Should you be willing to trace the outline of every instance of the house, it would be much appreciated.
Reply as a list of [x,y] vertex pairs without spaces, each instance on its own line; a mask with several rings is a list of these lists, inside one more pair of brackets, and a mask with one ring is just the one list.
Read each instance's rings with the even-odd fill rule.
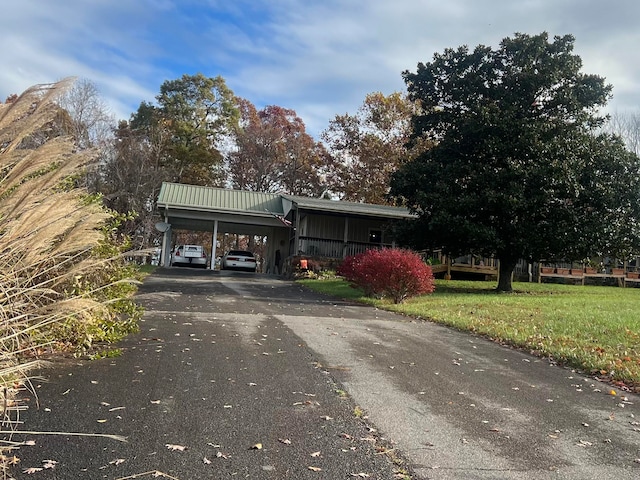
[[[347,256],[362,252],[369,248],[390,247],[395,244],[389,227],[396,221],[412,218],[412,214],[405,208],[312,198],[289,195],[234,190],[164,182],[157,200],[157,207],[164,221],[156,226],[164,232],[160,265],[169,265],[172,230],[190,230],[211,232],[213,240],[223,233],[267,236],[268,247],[265,272],[273,272],[277,249],[282,259],[298,256],[342,259]],[[217,251],[217,242],[212,242],[211,259],[223,253]]]

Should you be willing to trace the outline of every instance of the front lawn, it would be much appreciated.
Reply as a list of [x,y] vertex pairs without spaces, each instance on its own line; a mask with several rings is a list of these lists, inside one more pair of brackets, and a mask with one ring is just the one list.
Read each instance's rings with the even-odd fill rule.
[[496,293],[494,283],[480,282],[436,280],[436,290],[433,294],[417,297],[398,305],[385,301],[363,297],[362,292],[350,287],[342,279],[301,280],[302,285],[326,294],[368,303],[378,307],[480,334],[500,342],[520,347],[539,355],[551,357],[556,361],[617,382],[623,382],[640,392],[640,289],[628,288],[522,283],[514,283],[514,293]]

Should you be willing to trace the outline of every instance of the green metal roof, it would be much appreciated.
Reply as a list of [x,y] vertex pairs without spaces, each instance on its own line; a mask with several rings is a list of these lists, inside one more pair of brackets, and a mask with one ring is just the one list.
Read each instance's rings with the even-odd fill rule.
[[173,183],[163,182],[157,201],[158,206],[166,208],[235,213],[239,214],[246,213],[278,214],[283,215],[283,208],[281,196],[276,194],[216,188]]
[[344,201],[321,199],[287,195],[282,196],[289,199],[300,209],[357,215],[402,219],[407,218],[412,218],[413,216],[407,208]]
[[325,212],[400,219],[414,216],[406,208],[351,202],[322,199],[280,194],[236,190],[163,182],[158,198],[157,204],[160,208],[232,213],[239,214],[269,214],[286,215],[284,203],[292,202],[300,209]]

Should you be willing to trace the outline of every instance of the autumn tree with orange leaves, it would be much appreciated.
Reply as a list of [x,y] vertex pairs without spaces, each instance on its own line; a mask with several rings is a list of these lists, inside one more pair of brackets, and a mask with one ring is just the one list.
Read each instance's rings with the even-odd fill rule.
[[412,115],[416,112],[416,104],[408,100],[405,95],[397,92],[386,96],[379,92],[367,94],[363,103],[355,114],[337,115],[322,134],[322,138],[336,162],[329,178],[331,190],[343,200],[380,204],[394,203],[388,197],[390,177],[399,167],[428,146],[427,142],[417,141],[408,146],[412,131],[411,124]]

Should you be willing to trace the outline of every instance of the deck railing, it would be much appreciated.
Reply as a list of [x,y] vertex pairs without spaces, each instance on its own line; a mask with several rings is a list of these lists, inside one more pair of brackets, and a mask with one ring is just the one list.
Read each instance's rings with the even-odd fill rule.
[[373,248],[391,247],[391,244],[385,244],[361,242],[350,241],[346,242],[338,240],[330,240],[313,237],[306,237],[300,236],[297,248],[291,249],[299,254],[311,256],[316,256],[332,258],[343,258],[357,254]]

